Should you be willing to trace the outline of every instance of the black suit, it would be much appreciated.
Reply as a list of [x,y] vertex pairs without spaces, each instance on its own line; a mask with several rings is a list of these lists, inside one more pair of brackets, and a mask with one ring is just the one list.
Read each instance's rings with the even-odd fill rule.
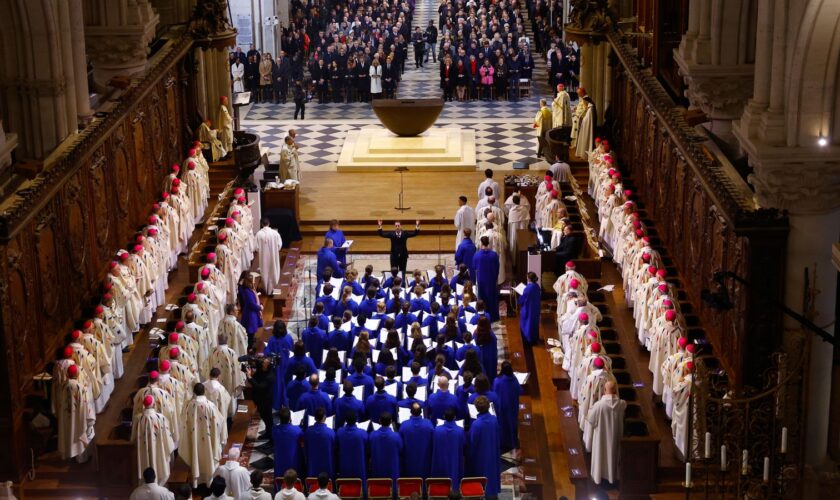
[[556,273],[558,276],[564,272],[566,262],[576,259],[580,251],[580,240],[578,236],[574,235],[568,235],[561,238],[559,245],[555,248],[556,269]]
[[390,266],[399,268],[405,274],[407,265],[407,261],[409,253],[407,247],[407,239],[416,236],[419,232],[419,227],[413,231],[403,231],[398,235],[393,231],[384,232],[381,228],[377,231],[380,237],[387,238],[391,241],[390,258]]

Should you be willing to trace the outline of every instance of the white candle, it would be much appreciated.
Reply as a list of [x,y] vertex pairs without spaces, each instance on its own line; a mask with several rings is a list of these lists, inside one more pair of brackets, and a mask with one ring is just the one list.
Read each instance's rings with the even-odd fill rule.
[[691,464],[690,462],[686,462],[685,479],[685,487],[690,489],[691,485]]
[[720,466],[722,471],[726,471],[727,469],[727,450],[726,445],[722,445],[721,448],[721,462]]
[[742,462],[741,466],[742,470],[742,475],[747,475],[748,473],[748,450],[744,449],[742,453]]
[[769,482],[770,466],[770,461],[769,457],[764,457],[763,479],[764,484]]
[[711,433],[706,431],[705,436],[705,451],[704,458],[708,459],[711,458]]
[[782,428],[781,441],[781,453],[783,454],[787,452],[788,431],[786,426]]

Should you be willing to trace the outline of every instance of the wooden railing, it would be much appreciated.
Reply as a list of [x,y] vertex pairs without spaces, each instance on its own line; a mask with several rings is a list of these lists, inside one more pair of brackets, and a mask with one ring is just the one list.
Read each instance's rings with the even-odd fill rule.
[[108,262],[120,247],[124,247],[150,211],[151,204],[160,196],[164,177],[170,165],[184,159],[189,136],[187,125],[193,122],[195,106],[191,102],[191,56],[192,40],[189,36],[173,40],[156,54],[145,77],[133,81],[117,106],[105,117],[86,128],[57,160],[3,201],[0,210],[0,323],[2,327],[0,369],[0,434],[9,438],[10,452],[0,456],[0,475],[19,479],[30,462],[26,440],[28,396],[33,393],[33,376],[46,368],[75,322],[90,312],[89,308],[98,297]]
[[[788,227],[787,217],[775,211],[756,208],[750,187],[731,167],[716,160],[703,144],[707,140],[684,121],[682,113],[650,71],[642,68],[634,51],[615,33],[607,37],[613,50],[615,66],[611,107],[617,126],[611,132],[613,145],[621,165],[635,180],[637,193],[651,218],[656,221],[659,234],[685,280],[689,298],[700,318],[735,390],[752,383],[752,377],[761,373],[769,355],[780,342],[782,331],[782,313],[771,304],[781,299],[784,291],[784,268]],[[725,288],[733,305],[728,309],[712,308],[702,297],[704,289],[716,292]],[[719,289],[712,276],[719,271],[733,271],[751,284],[747,287],[728,281]]]

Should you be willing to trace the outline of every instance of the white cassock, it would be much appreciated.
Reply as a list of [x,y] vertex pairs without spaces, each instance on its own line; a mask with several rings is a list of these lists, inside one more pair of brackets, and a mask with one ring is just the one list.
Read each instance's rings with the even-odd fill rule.
[[[579,122],[577,134],[574,143],[576,157],[586,160],[588,153],[592,148],[593,144],[594,136],[595,116],[592,114],[595,110],[594,105],[587,103],[585,108],[582,113]],[[582,100],[581,103],[585,103],[588,101]],[[582,105],[579,102],[578,106]]]
[[486,178],[478,187],[478,196],[479,200],[480,200],[486,197],[485,190],[487,187],[491,187],[493,190],[493,194],[496,200],[500,200],[500,190],[499,185],[496,181],[491,178]]
[[194,486],[201,483],[210,484],[213,473],[218,465],[224,445],[227,440],[227,429],[225,420],[215,405],[204,396],[197,396],[188,402],[183,413],[183,419],[181,423],[181,441],[178,451],[179,456],[186,462],[190,469],[190,477]]
[[185,176],[187,193],[189,199],[192,204],[193,222],[196,224],[201,221],[205,209],[207,205],[202,186],[202,181],[199,172],[194,169],[190,169]]
[[280,264],[280,251],[282,247],[282,239],[279,233],[268,225],[260,229],[256,234],[256,247],[257,245],[259,271],[267,294],[273,294],[274,288],[279,281],[280,273],[281,269]]
[[233,150],[233,120],[227,105],[221,104],[220,105],[218,116],[218,136],[224,149],[229,152]]
[[655,394],[661,395],[663,391],[662,365],[677,349],[679,338],[682,334],[680,327],[674,322],[666,322],[662,328],[657,329],[650,338],[650,350],[649,369],[653,375],[651,387]]
[[217,244],[216,251],[218,257],[219,265],[223,271],[227,288],[226,304],[234,303],[237,297],[238,269],[238,262],[232,249],[226,244]]
[[[514,205],[513,202],[513,196],[517,196],[517,193],[513,193],[505,200],[503,207],[507,215]],[[520,198],[520,206],[524,207],[530,214],[530,202],[524,194],[520,193],[518,195]]]
[[227,486],[226,494],[238,499],[242,495],[247,494],[251,487],[249,471],[236,461],[228,459],[225,463],[219,466],[215,471],[214,476],[219,476],[224,478]]
[[672,418],[673,402],[673,390],[680,373],[683,371],[683,361],[687,359],[686,351],[680,347],[679,350],[667,358],[661,367],[662,383],[663,387],[662,398],[668,418]]
[[81,336],[80,341],[85,348],[94,358],[98,372],[98,377],[102,382],[100,394],[94,401],[97,413],[101,413],[107,404],[115,385],[113,376],[111,373],[111,365],[104,344],[97,339],[94,335],[85,333]]
[[224,344],[220,344],[215,348],[210,357],[210,368],[218,368],[221,372],[219,380],[224,386],[232,397],[237,398],[241,395],[241,389],[244,384],[244,375],[239,366],[236,352],[228,346]]
[[176,409],[175,420],[167,418],[171,430],[180,426],[180,414],[189,398],[192,396],[192,391],[188,391],[186,386],[179,380],[173,377],[167,372],[159,374],[158,385],[172,397]]
[[586,449],[591,452],[591,465],[590,474],[593,481],[597,484],[604,478],[611,483],[615,483],[618,479],[618,463],[620,442],[623,432],[626,403],[615,394],[605,394],[591,407],[587,416],[587,426],[590,430],[591,441],[587,444]]
[[555,128],[565,126],[572,126],[572,121],[571,104],[570,97],[567,91],[563,90],[558,92],[552,103],[552,126]]
[[687,427],[689,416],[689,403],[691,395],[692,375],[688,374],[675,381],[673,395],[672,421],[671,426],[675,444],[681,453],[685,456],[687,436]]
[[225,419],[234,417],[236,400],[232,398],[227,390],[218,380],[210,379],[204,383],[205,387],[205,396],[216,405],[222,415]]
[[184,333],[197,342],[198,346],[197,358],[196,361],[199,366],[207,366],[212,348],[214,347],[210,337],[209,330],[205,327],[194,321],[184,326]]
[[207,148],[211,149],[211,157],[214,162],[222,158],[227,154],[227,150],[223,146],[218,137],[217,131],[211,129],[206,123],[202,123],[199,127],[199,139],[202,144],[202,148],[207,149]]
[[168,481],[170,473],[170,463],[174,445],[169,427],[169,423],[165,416],[150,407],[145,409],[138,420],[133,424],[137,427],[136,434],[137,440],[136,444],[138,477],[142,479],[143,471],[150,466],[155,469],[157,483],[163,485]]
[[523,229],[528,229],[530,220],[529,207],[521,205],[512,205],[508,213],[507,234],[511,254],[515,260],[516,259],[517,253],[517,238],[518,230]]
[[553,286],[554,291],[557,293],[558,309],[558,317],[563,315],[565,313],[566,299],[565,300],[566,294],[570,289],[570,283],[572,279],[576,279],[578,283],[577,291],[586,297],[588,290],[588,284],[585,277],[581,274],[572,269],[570,269],[558,277]]
[[237,354],[237,356],[242,356],[247,354],[247,333],[243,325],[239,322],[235,316],[227,314],[220,325],[219,333],[227,336],[228,340],[228,344]]
[[280,172],[281,180],[285,180],[290,179],[300,181],[299,172],[299,167],[298,160],[292,147],[284,143],[281,148],[280,157]]
[[172,435],[174,447],[177,448],[179,444],[180,432],[179,419],[181,408],[177,408],[175,400],[168,392],[161,387],[153,384],[140,389],[135,395],[133,402],[132,436],[130,440],[135,441],[137,438],[137,424],[145,409],[143,403],[145,396],[151,396],[154,402],[152,408],[157,412],[165,416],[170,426],[169,429]]
[[244,66],[241,62],[237,62],[231,66],[231,75],[233,82],[233,92],[235,93],[244,92]]
[[122,377],[124,371],[122,355],[122,331],[120,325],[115,324],[118,328],[119,335],[114,331],[105,319],[101,318],[94,318],[93,323],[94,330],[96,337],[104,346],[111,365],[111,372],[114,379],[118,379]]
[[174,494],[166,488],[155,483],[151,483],[149,484],[143,484],[139,486],[131,493],[130,500],[175,500]]
[[464,230],[468,228],[471,230],[472,234],[475,234],[476,222],[476,215],[474,210],[470,206],[465,204],[459,208],[455,215],[454,224],[457,230],[456,243],[455,248],[457,249],[464,237]]
[[[611,362],[611,358],[601,353],[592,353],[590,348],[591,342],[586,347],[584,352],[577,356],[577,361],[570,373],[570,394],[575,401],[578,396],[581,383],[583,382],[594,369],[593,362],[596,358],[600,358],[604,363],[605,370],[612,370]],[[600,338],[596,340],[600,343]]]
[[[601,398],[604,393],[604,387],[608,381],[615,382],[615,378],[610,371],[603,369],[597,369],[592,371],[585,381],[578,399],[578,417],[579,427],[581,431],[585,431],[585,425],[590,407]],[[584,433],[584,442],[587,442],[587,435]]]
[[96,419],[94,406],[90,391],[80,383],[78,379],[68,379],[60,389],[61,393],[59,406],[60,412],[58,416],[58,449],[63,460],[69,459],[84,454],[94,437],[94,426]]
[[84,376],[80,375],[79,379],[83,382],[83,384],[91,393],[93,402],[99,399],[102,391],[102,381],[95,357],[89,353],[83,345],[78,342],[72,342],[68,345],[73,349],[73,360],[79,367],[80,371]]

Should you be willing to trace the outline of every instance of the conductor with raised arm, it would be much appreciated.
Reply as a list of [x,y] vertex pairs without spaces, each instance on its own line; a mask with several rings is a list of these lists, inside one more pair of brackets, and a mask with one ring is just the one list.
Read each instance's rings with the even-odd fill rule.
[[397,267],[402,273],[406,273],[407,262],[408,258],[407,239],[416,236],[420,230],[420,221],[417,219],[414,231],[403,231],[400,222],[396,220],[394,231],[383,231],[382,226],[383,220],[378,221],[378,233],[380,237],[387,238],[391,241],[390,258],[390,264],[392,268]]

